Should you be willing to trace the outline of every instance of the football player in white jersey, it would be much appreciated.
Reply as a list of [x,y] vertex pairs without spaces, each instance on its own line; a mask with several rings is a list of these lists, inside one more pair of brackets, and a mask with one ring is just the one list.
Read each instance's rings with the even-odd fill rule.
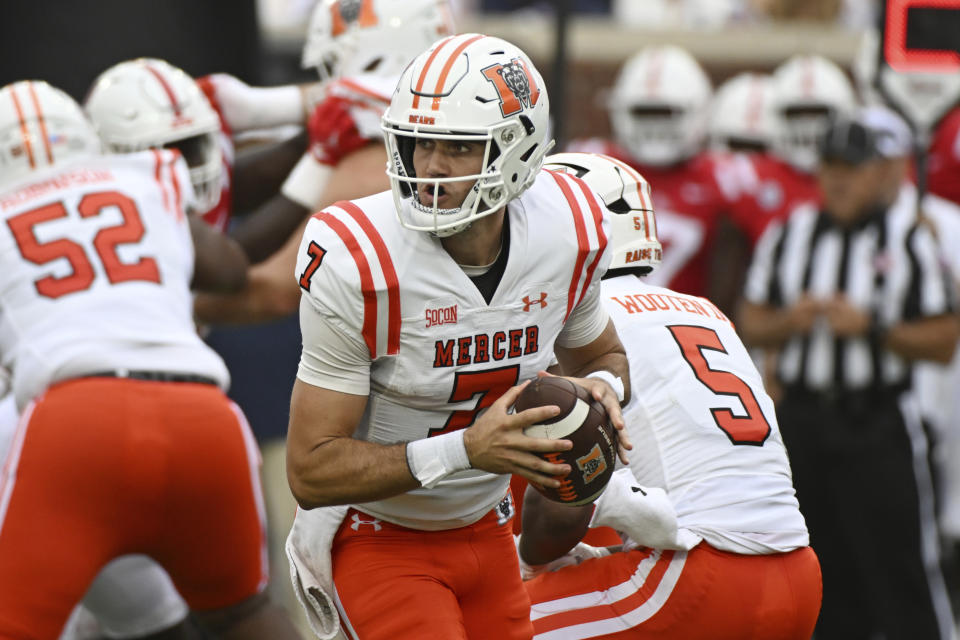
[[[310,145],[284,183],[275,201],[299,204],[311,213],[338,201],[363,197],[390,188],[382,168],[387,160],[379,121],[405,66],[419,53],[440,38],[454,33],[448,0],[367,0],[362,3],[345,0],[320,0],[314,7],[302,56],[303,68],[315,69],[322,82],[317,103],[307,122]],[[300,301],[300,287],[288,277],[296,261],[302,232],[295,232],[284,246],[269,259],[251,268],[247,287],[237,295],[200,295],[195,304],[199,319],[218,324],[262,322],[281,318],[297,311]]]
[[[736,640],[809,639],[820,609],[820,569],[795,497],[787,455],[778,431],[773,404],[762,388],[761,379],[731,322],[708,300],[649,285],[637,277],[656,267],[660,256],[648,183],[625,163],[602,155],[568,153],[548,157],[547,167],[579,176],[598,192],[612,213],[612,263],[601,285],[601,299],[623,339],[630,365],[633,394],[623,413],[635,449],[628,468],[618,470],[595,506],[571,507],[547,501],[535,491],[526,491],[519,549],[526,574],[536,638],[703,638]],[[576,548],[571,557],[556,559],[577,543],[587,525],[610,525],[626,537],[622,550]]]
[[263,525],[255,446],[242,414],[222,393],[229,379],[222,361],[197,337],[192,320],[190,287],[232,290],[243,285],[247,261],[239,247],[193,217],[194,195],[186,164],[176,151],[156,150],[117,156],[101,155],[99,139],[77,104],[62,92],[40,81],[23,81],[0,88],[0,218],[0,364],[11,372],[13,392],[22,416],[7,453],[0,482],[0,637],[57,638],[72,609],[102,566],[116,556],[140,552],[158,559],[202,622],[214,632],[237,638],[297,638],[288,620],[260,593],[264,584]]
[[[526,382],[548,367],[555,351],[564,367],[605,406],[615,426],[623,427],[617,388],[629,383],[626,362],[618,337],[599,301],[599,278],[607,259],[608,215],[593,193],[576,177],[540,171],[548,148],[548,98],[540,75],[520,48],[498,38],[465,33],[438,41],[406,67],[383,119],[389,157],[391,191],[329,207],[312,218],[305,230],[295,275],[304,293],[301,305],[302,359],[292,396],[288,443],[288,478],[301,508],[290,539],[304,558],[319,558],[319,550],[306,544],[308,523],[332,511],[340,513],[331,539],[332,593],[343,629],[351,638],[530,638],[529,606],[519,575],[511,528],[510,472],[553,487],[570,466],[551,464],[533,453],[568,449],[568,441],[529,438],[520,429],[559,412],[551,406],[508,412]],[[320,564],[306,563],[305,571],[322,572]]]

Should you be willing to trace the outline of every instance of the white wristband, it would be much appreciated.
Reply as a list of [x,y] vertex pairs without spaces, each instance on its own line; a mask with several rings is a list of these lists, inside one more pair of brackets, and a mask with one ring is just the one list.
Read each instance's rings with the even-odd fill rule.
[[595,378],[600,379],[608,383],[615,392],[620,403],[624,402],[625,392],[624,385],[622,380],[619,376],[614,376],[611,372],[604,370],[598,370],[587,374],[585,377],[590,378]]
[[471,468],[464,441],[464,430],[457,431],[430,438],[421,439],[407,443],[406,452],[408,464],[413,475],[425,488],[432,488],[442,479],[454,473]]
[[317,162],[310,153],[305,153],[301,158],[285,180],[280,191],[284,196],[312,212],[317,209],[332,203],[321,203],[320,199],[333,171],[332,167]]

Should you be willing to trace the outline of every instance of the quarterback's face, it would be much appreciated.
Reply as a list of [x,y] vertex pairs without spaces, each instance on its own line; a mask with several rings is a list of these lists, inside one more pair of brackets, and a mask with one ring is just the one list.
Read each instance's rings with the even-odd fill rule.
[[413,157],[413,165],[418,178],[454,178],[462,176],[471,176],[465,180],[439,183],[419,183],[417,189],[421,205],[443,209],[452,209],[460,207],[476,181],[476,176],[481,173],[486,142],[421,138],[416,141]]

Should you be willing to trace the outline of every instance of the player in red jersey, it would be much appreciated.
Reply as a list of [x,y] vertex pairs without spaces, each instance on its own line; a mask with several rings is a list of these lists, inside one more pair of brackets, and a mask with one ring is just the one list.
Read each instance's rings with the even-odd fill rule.
[[732,302],[734,290],[725,297],[716,293],[723,284],[722,272],[711,268],[712,250],[719,222],[727,209],[727,199],[717,175],[714,159],[703,151],[711,90],[710,82],[700,65],[685,50],[672,46],[650,46],[625,62],[612,89],[609,107],[614,140],[586,140],[573,142],[568,150],[601,153],[621,159],[643,173],[657,187],[658,234],[663,245],[663,263],[656,277],[657,283],[697,295],[711,294],[717,299],[727,297]]

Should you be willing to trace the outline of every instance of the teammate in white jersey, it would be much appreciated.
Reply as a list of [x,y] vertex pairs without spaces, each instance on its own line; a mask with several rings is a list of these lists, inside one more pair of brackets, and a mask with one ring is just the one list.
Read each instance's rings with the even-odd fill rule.
[[168,571],[181,594],[213,632],[239,638],[297,638],[285,616],[260,594],[264,582],[263,527],[255,445],[240,411],[222,393],[229,379],[222,360],[197,337],[192,320],[190,287],[232,290],[243,285],[246,261],[240,248],[191,216],[194,195],[185,161],[176,151],[158,150],[119,156],[101,156],[99,138],[74,101],[47,83],[26,81],[0,88],[0,186],[0,365],[12,372],[12,385],[21,417],[0,476],[0,638],[56,638],[72,609],[102,566],[123,553],[145,553],[158,560]]
[[[541,407],[514,414],[508,412],[524,383],[548,367],[555,351],[572,376],[602,402],[618,427],[623,426],[616,386],[629,381],[622,345],[599,302],[599,281],[607,256],[608,219],[593,193],[577,178],[540,171],[547,150],[548,100],[541,77],[521,49],[498,38],[468,33],[440,40],[406,67],[384,118],[392,191],[326,208],[307,223],[295,275],[304,291],[300,314],[304,347],[292,401],[288,441],[288,474],[294,495],[305,511],[332,505],[351,505],[332,542],[333,588],[343,627],[352,638],[528,638],[533,634],[510,528],[509,472],[555,487],[570,466],[550,464],[531,452],[565,450],[570,442],[524,437],[522,427],[557,414],[558,407]],[[316,549],[300,549],[316,558]]]
[[[605,156],[567,153],[546,158],[547,167],[580,176],[599,193],[614,214],[611,235],[613,260],[601,287],[601,299],[624,341],[631,369],[632,399],[624,408],[626,428],[635,447],[628,469],[619,469],[595,506],[571,507],[549,502],[534,491],[527,490],[519,548],[528,580],[536,638],[703,638],[736,640],[809,639],[820,608],[820,572],[794,492],[787,456],[778,431],[773,404],[763,389],[760,376],[730,321],[708,300],[645,284],[638,276],[655,268],[660,250],[656,236],[648,183],[626,164]],[[571,557],[555,560],[576,544],[588,524],[611,526],[626,536],[622,552],[577,548]]]

